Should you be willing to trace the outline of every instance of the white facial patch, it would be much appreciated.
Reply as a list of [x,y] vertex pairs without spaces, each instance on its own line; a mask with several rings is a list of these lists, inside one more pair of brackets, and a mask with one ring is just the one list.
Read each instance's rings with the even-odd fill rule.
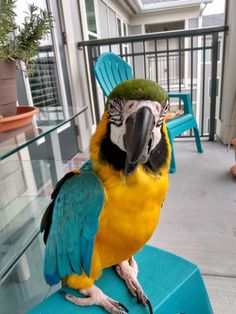
[[152,132],[151,139],[151,143],[150,152],[154,149],[159,142],[161,138],[161,126],[158,122],[160,118],[162,111],[162,107],[160,103],[156,101],[144,100],[130,100],[126,102],[123,102],[123,107],[121,111],[121,107],[120,109],[121,104],[119,104],[119,110],[113,110],[117,108],[117,104],[115,100],[111,100],[109,105],[113,108],[109,109],[111,125],[110,136],[111,141],[121,149],[121,150],[126,151],[124,141],[124,136],[126,132],[126,121],[133,113],[137,112],[140,108],[144,107],[148,108],[151,112],[153,116],[154,120],[154,126]]

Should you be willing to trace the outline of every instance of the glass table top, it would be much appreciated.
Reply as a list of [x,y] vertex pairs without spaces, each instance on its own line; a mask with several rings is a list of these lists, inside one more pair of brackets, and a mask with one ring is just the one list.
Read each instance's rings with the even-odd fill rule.
[[44,213],[51,200],[51,195],[55,184],[52,179],[56,174],[56,169],[61,166],[62,172],[62,176],[66,173],[74,169],[78,169],[85,162],[85,158],[81,158],[78,154],[71,161],[35,160],[6,160],[3,165],[0,165],[0,244],[0,283],[6,279],[9,273],[22,255],[39,233],[41,220]]
[[60,128],[64,126],[76,117],[85,111],[88,108],[85,106],[83,107],[77,107],[75,110],[69,107],[67,113],[62,115],[57,115],[56,119],[47,119],[38,121],[17,129],[10,131],[4,132],[0,132],[0,161],[5,159],[23,148],[36,141],[55,130]]

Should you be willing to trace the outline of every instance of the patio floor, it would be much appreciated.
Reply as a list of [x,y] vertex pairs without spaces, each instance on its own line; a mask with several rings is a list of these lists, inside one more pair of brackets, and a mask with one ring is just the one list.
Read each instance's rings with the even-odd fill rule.
[[195,143],[191,141],[181,142],[175,141],[175,149],[177,165],[177,173],[170,175],[170,186],[168,194],[162,210],[159,226],[149,243],[177,254],[195,263],[199,266],[204,278],[215,314],[236,314],[236,182],[231,176],[229,172],[230,167],[234,164],[234,153],[231,148],[228,153],[225,146],[215,142],[203,142],[204,154],[198,154],[195,147]]

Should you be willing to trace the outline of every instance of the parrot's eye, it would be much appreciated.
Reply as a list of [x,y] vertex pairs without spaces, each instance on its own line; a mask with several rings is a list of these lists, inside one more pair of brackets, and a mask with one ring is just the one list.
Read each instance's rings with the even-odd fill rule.
[[108,105],[108,109],[111,114],[115,112],[119,112],[118,113],[122,112],[124,104],[124,102],[120,99],[113,99],[109,101]]
[[120,99],[111,99],[108,104],[108,109],[110,117],[110,123],[115,125],[116,127],[122,125],[123,117],[123,112],[124,102]]
[[169,109],[169,104],[168,99],[162,108],[161,108],[160,112],[160,116],[158,121],[156,125],[158,127],[160,127],[162,125],[164,118],[166,115]]
[[114,105],[111,103],[109,103],[108,109],[111,111],[114,109]]
[[129,110],[131,108],[135,105],[135,102],[133,101],[131,101],[128,106],[129,106]]

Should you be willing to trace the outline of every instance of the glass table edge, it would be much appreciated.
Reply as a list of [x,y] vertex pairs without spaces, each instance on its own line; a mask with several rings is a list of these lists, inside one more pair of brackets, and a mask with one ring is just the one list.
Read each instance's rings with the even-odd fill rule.
[[86,106],[84,107],[74,114],[60,123],[54,126],[53,126],[48,130],[31,139],[20,145],[18,147],[8,151],[9,152],[3,153],[0,157],[0,161],[1,161],[7,158],[17,152],[31,144],[44,136],[49,134],[67,123],[72,120],[79,115],[88,109],[88,107]]

